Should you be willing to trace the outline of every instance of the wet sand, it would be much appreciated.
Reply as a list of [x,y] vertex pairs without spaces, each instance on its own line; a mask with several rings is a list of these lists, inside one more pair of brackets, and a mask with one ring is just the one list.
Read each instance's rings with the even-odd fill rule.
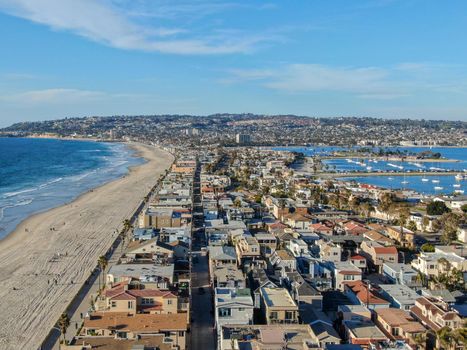
[[16,229],[0,242],[0,327],[0,349],[37,349],[57,320],[96,265],[98,257],[104,254],[116,238],[115,230],[121,229],[123,220],[130,217],[162,173],[172,164],[173,156],[165,151],[147,145],[132,144],[139,154],[147,160],[145,164],[132,168],[127,175],[81,195],[73,202],[26,219]]

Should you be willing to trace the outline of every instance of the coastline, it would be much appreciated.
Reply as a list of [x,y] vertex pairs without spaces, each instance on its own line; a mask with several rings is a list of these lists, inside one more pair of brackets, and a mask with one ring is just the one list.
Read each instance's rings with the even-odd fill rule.
[[[79,200],[83,196],[96,190],[114,181],[116,181],[130,175],[133,169],[145,164],[147,162],[143,155],[133,143],[125,142],[121,142],[123,144],[134,152],[133,158],[140,158],[144,160],[144,163],[135,165],[128,166],[127,169],[128,171],[124,174],[117,177],[112,178],[108,179],[103,183],[94,187],[91,187],[82,192],[77,194],[73,198],[68,201],[47,208],[36,212],[28,216],[21,220],[11,232],[9,232],[4,236],[0,237],[0,248],[3,242],[7,242],[10,236],[16,233],[16,231],[21,231],[23,223],[30,219],[34,218],[39,215],[43,214],[55,209],[63,206],[70,205],[75,201]],[[96,140],[90,139],[82,139],[77,141],[91,142]],[[49,138],[52,139],[59,139],[57,138]]]
[[[89,162],[96,164],[92,167],[72,166],[69,171],[53,174],[51,178],[36,182],[30,182],[23,192],[23,188],[0,191],[0,207],[11,212],[3,213],[0,230],[0,242],[5,239],[25,220],[38,214],[70,203],[89,191],[111,182],[129,174],[133,167],[143,164],[145,160],[133,145],[127,142],[118,143],[100,143],[103,145],[97,145],[99,153],[92,153],[99,155],[100,159],[93,156]],[[92,147],[93,139],[76,141],[89,144],[82,150],[77,152],[87,152],[86,147]],[[55,147],[60,147],[60,142],[54,143]],[[50,137],[50,141],[60,141]],[[46,140],[43,138],[33,138],[37,140]],[[74,143],[69,143],[65,148]],[[81,148],[83,146],[72,146]],[[62,142],[69,142],[67,139]]]
[[[95,265],[98,257],[109,248],[116,236],[114,230],[120,228],[124,219],[129,217],[156,181],[158,177],[173,162],[173,157],[167,152],[152,146],[131,143],[127,144],[146,160],[144,164],[130,167],[127,174],[79,195],[73,201],[49,210],[34,215],[22,221],[15,230],[0,241],[0,281],[3,285],[0,295],[2,314],[0,314],[0,345],[1,349],[30,348],[37,348],[67,305],[77,292]],[[57,283],[50,282],[56,279]]]

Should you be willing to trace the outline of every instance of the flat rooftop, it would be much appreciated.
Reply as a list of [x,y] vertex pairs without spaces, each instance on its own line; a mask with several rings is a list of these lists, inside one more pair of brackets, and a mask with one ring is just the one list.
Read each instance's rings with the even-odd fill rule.
[[264,287],[260,290],[265,302],[269,306],[267,307],[294,309],[294,308],[298,310],[297,306],[291,297],[288,291],[284,288],[268,288]]

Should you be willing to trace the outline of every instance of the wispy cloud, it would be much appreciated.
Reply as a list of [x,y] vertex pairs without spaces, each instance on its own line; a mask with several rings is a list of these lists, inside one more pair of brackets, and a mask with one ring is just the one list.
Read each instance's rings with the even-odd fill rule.
[[[210,11],[219,11],[230,4],[215,3],[198,3],[179,5],[160,7],[159,12],[155,11],[143,10],[152,2],[143,0],[137,1],[109,0],[105,1],[83,0],[0,0],[0,11],[41,24],[46,25],[55,30],[69,31],[91,40],[121,49],[161,52],[175,54],[225,54],[249,52],[259,43],[275,40],[273,35],[244,33],[240,35],[218,35],[214,36],[196,32],[192,30],[175,26],[164,26],[153,23],[142,23],[135,21],[131,14],[148,15],[153,16],[157,14],[165,18],[182,13],[195,13],[201,9],[206,13]],[[133,7],[136,12],[132,12]]]
[[34,90],[17,93],[0,95],[0,100],[6,102],[11,102],[25,104],[59,104],[80,102],[84,102],[92,100],[96,100],[104,98],[107,94],[103,92],[97,91],[84,90],[64,88],[53,88],[51,89]]
[[466,93],[465,84],[458,84],[449,77],[449,82],[435,79],[430,80],[430,72],[437,76],[442,65],[432,65],[420,63],[403,63],[392,67],[387,68],[373,67],[339,67],[316,64],[289,64],[273,69],[234,69],[229,71],[229,76],[221,80],[222,83],[234,84],[249,81],[256,81],[260,85],[266,88],[293,93],[328,92],[335,92],[350,93],[360,98],[367,99],[378,99],[385,100],[406,97],[418,91],[427,90],[435,91],[440,89],[444,89],[454,86],[463,86],[455,91],[459,93]]

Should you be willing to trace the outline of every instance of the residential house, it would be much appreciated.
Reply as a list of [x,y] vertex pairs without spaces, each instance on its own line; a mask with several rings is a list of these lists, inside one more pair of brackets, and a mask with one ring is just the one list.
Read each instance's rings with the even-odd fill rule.
[[410,310],[411,314],[425,326],[435,332],[444,327],[447,327],[454,330],[463,327],[463,321],[459,315],[455,311],[451,311],[447,305],[434,298],[426,297],[421,297],[415,300],[415,305]]
[[214,273],[214,282],[213,286],[216,287],[223,288],[227,287],[244,288],[246,287],[245,278],[242,271],[232,264],[227,266],[222,266],[218,268],[215,268]]
[[334,288],[339,290],[344,291],[344,285],[348,282],[354,281],[358,281],[362,279],[362,270],[349,261],[342,262],[333,262],[334,270]]
[[298,323],[298,307],[288,292],[285,288],[273,288],[264,287],[260,288],[261,302],[261,309],[267,324],[286,323]]
[[209,268],[211,279],[213,276],[213,272],[215,268],[230,266],[236,266],[237,262],[237,257],[236,252],[234,247],[223,245],[225,246],[209,246]]
[[237,240],[235,246],[237,257],[237,264],[242,265],[248,262],[253,262],[258,259],[261,255],[260,246],[256,238],[250,235],[244,234]]
[[164,291],[156,289],[128,289],[128,283],[120,283],[112,287],[106,288],[96,303],[96,311],[115,312],[123,312],[129,314],[143,313],[158,314],[175,314],[178,310],[178,297],[169,291]]
[[138,260],[146,260],[167,259],[172,258],[174,253],[173,251],[173,247],[159,240],[159,237],[157,237],[152,239],[146,240],[133,241],[128,243],[127,249],[125,254],[129,261]]
[[358,254],[355,254],[350,257],[350,262],[355,266],[359,268],[362,272],[366,272],[367,268],[367,262],[366,258]]
[[364,305],[358,304],[356,305],[338,305],[337,310],[337,314],[339,318],[343,321],[360,321],[362,322],[367,321],[371,321],[372,316],[371,311]]
[[398,262],[398,253],[397,248],[393,246],[387,247],[373,241],[362,241],[360,248],[360,255],[364,256],[367,260],[371,268],[376,271],[380,273],[382,272],[383,264],[386,262],[394,263]]
[[365,305],[368,309],[374,310],[380,308],[386,308],[390,306],[390,302],[382,298],[378,291],[373,288],[368,284],[361,281],[355,281],[351,282],[344,283],[344,292],[347,297],[355,304]]
[[264,248],[266,247],[270,249],[271,251],[276,249],[277,247],[277,238],[273,235],[269,233],[263,232],[259,232],[261,233],[256,233],[254,236],[258,242],[260,246],[260,248]]
[[393,283],[398,284],[405,285],[409,287],[417,287],[421,286],[417,279],[417,272],[412,266],[408,264],[398,263],[385,262],[383,265],[383,274]]
[[421,334],[426,333],[426,329],[410,315],[407,311],[395,308],[388,308],[384,309],[379,309],[375,310],[375,322],[383,333],[392,341],[403,341],[415,347],[417,343],[413,340]]
[[415,300],[421,296],[414,291],[414,290],[405,285],[391,284],[379,284],[379,291],[382,297],[391,302],[391,307],[400,309],[408,311],[411,307],[415,305]]
[[167,290],[174,283],[174,265],[172,264],[163,265],[145,264],[118,264],[111,266],[107,273],[106,280],[106,284],[109,286],[116,283],[128,281],[132,279],[137,279],[140,283],[145,284],[146,288],[159,289]]
[[390,339],[371,321],[344,321],[344,327],[346,332],[346,336],[350,344],[360,345],[366,348],[370,348],[370,345],[376,345],[382,342],[386,342]]
[[320,259],[327,261],[334,262],[340,262],[341,260],[342,249],[340,245],[332,242],[331,241],[319,240],[317,244],[319,248],[319,255]]
[[[229,324],[242,325],[253,324],[253,319],[254,303],[249,289],[225,288],[215,288],[214,298],[215,318],[215,322],[218,332],[220,332],[223,326]],[[221,338],[219,333],[218,339]]]
[[289,272],[287,276],[286,282],[289,289],[292,297],[298,305],[301,310],[303,305],[310,305],[318,310],[322,310],[322,303],[323,297],[321,293],[314,287],[301,275],[297,272]]
[[461,271],[467,271],[467,263],[466,259],[452,252],[445,252],[439,250],[431,253],[427,252],[421,252],[418,257],[412,261],[412,267],[429,277],[438,277],[442,273],[448,273],[448,269],[455,268]]
[[80,331],[81,336],[89,337],[89,339],[96,337],[101,340],[104,338],[112,338],[122,340],[140,339],[142,337],[147,338],[164,336],[164,342],[168,342],[172,344],[175,349],[185,350],[186,346],[187,318],[185,314],[142,314],[128,315],[127,313],[109,312],[95,312],[84,318],[83,326]]
[[[321,320],[317,320],[310,323],[311,330],[315,336],[313,345],[318,347],[319,349],[323,349],[325,346],[337,344],[341,344],[341,339],[336,331],[333,327],[332,323]],[[310,345],[309,343],[306,349],[310,349]]]
[[220,335],[220,344],[218,350],[229,350],[252,349],[262,350],[273,349],[283,349],[286,347],[289,349],[301,349],[314,350],[319,348],[319,339],[312,331],[310,326],[306,324],[283,324],[279,325],[231,325],[223,326]]
[[404,247],[406,247],[413,248],[415,243],[414,241],[415,237],[415,233],[412,231],[404,227],[396,226],[389,226],[385,229],[389,237],[394,240],[398,242]]

